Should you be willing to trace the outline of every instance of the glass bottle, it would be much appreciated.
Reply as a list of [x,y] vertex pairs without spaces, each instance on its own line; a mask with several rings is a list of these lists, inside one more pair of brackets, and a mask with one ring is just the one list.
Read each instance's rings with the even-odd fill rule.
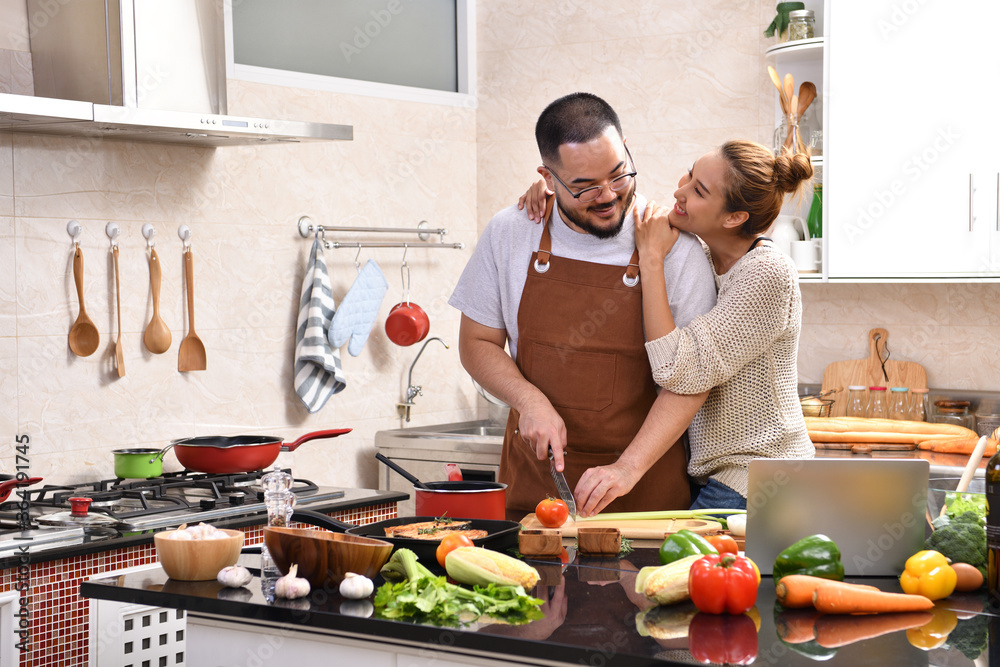
[[848,400],[846,410],[846,416],[851,417],[858,417],[863,418],[867,416],[867,403],[865,399],[865,386],[861,385],[853,385],[848,387]]
[[908,388],[904,387],[894,387],[890,389],[889,414],[889,418],[897,420],[907,420],[909,416],[908,395]]
[[928,407],[929,393],[927,388],[915,388],[911,389],[910,414],[909,419],[912,421],[926,421],[927,417]]
[[[268,515],[268,525],[283,527],[290,524],[296,500],[294,493],[290,490],[294,482],[293,477],[275,464],[274,469],[261,477],[261,485],[264,490],[264,500]],[[266,598],[272,596],[274,583],[282,574],[270,555],[266,544],[261,542],[261,581],[262,591]]]
[[814,185],[814,192],[812,201],[807,218],[807,226],[810,238],[815,239],[822,238],[822,224],[823,220],[822,205],[822,200],[823,186],[821,182]]
[[989,459],[985,471],[987,514],[987,524],[986,528],[988,555],[988,572],[987,581],[988,591],[994,605],[1000,602],[1000,450]]
[[871,386],[869,389],[869,399],[867,415],[870,418],[879,418],[884,419],[888,418],[888,408],[886,398],[886,387],[882,386]]

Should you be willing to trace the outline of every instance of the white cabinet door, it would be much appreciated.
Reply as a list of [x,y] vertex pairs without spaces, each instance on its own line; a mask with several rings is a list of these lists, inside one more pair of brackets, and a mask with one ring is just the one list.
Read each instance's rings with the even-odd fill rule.
[[1000,18],[1000,3],[975,3],[974,9],[946,3],[888,0],[838,0],[831,5],[828,28],[829,72],[827,96],[830,130],[824,189],[824,204],[827,217],[829,278],[981,277],[1000,274],[997,258],[998,174],[1000,170],[1000,135],[994,127],[1000,102],[1000,87],[983,79],[1000,70],[1000,44],[995,32]]

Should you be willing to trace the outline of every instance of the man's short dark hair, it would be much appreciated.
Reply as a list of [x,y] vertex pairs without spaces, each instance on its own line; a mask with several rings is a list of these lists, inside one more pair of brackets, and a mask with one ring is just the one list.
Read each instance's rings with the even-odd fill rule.
[[607,102],[595,95],[583,92],[576,92],[558,99],[548,105],[538,118],[535,130],[536,140],[543,162],[559,164],[559,146],[568,143],[583,143],[593,140],[605,132],[609,126],[613,126],[622,137],[622,131],[618,115]]

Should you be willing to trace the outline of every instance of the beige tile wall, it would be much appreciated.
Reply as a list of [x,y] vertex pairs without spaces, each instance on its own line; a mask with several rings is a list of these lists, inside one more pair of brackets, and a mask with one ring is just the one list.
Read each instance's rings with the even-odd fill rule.
[[[280,460],[325,484],[374,486],[377,478],[372,445],[374,431],[401,425],[394,412],[417,349],[395,347],[379,328],[389,307],[400,299],[399,250],[365,251],[380,263],[391,286],[374,333],[358,359],[342,353],[349,386],[316,415],[308,415],[291,392],[294,310],[310,243],[298,236],[294,223],[304,213],[326,224],[411,226],[424,218],[470,246],[493,212],[513,202],[535,176],[534,120],[547,102],[570,91],[589,90],[604,96],[619,109],[647,197],[669,201],[677,177],[697,156],[730,136],[771,137],[773,102],[761,53],[771,4],[763,0],[692,2],[630,0],[613,4],[492,0],[478,3],[478,109],[401,102],[237,82],[229,84],[232,113],[353,124],[354,142],[218,150],[0,133],[0,435],[0,472],[13,469],[15,434],[31,435],[32,471],[56,482],[112,475],[112,449],[128,445],[161,446],[173,438],[196,434],[262,432],[291,438],[315,428],[351,426],[355,432],[335,440],[308,443]],[[890,329],[894,357],[924,362],[932,386],[996,390],[1000,312],[997,285],[803,285],[805,323],[799,362],[802,381],[818,381],[827,362],[867,355],[865,334],[872,325]],[[470,251],[410,251],[414,300],[430,312],[432,331],[453,345],[428,347],[413,376],[422,387],[412,425],[472,419],[480,412],[476,395],[457,358],[458,314],[445,304]],[[0,92],[28,92],[27,22],[21,0],[0,0]],[[193,228],[197,329],[208,350],[208,371],[184,374],[176,372],[176,348],[187,329],[178,224]],[[69,238],[64,228],[70,218],[82,222],[87,309],[102,334],[101,348],[89,359],[69,353],[65,337],[77,313]],[[139,228],[153,222],[164,268],[163,313],[175,340],[166,355],[150,355],[140,341],[151,311],[145,244]],[[120,224],[125,378],[113,373],[114,283],[104,226],[110,219]],[[354,252],[330,249],[327,254],[338,302],[354,279]]]
[[[407,371],[420,347],[401,348],[388,341],[381,326],[390,307],[401,299],[401,250],[364,250],[358,260],[378,260],[390,285],[375,329],[359,358],[341,350],[348,386],[315,415],[308,414],[292,391],[293,342],[299,291],[312,240],[301,239],[295,225],[302,214],[327,225],[415,227],[422,219],[450,230],[449,239],[474,244],[476,236],[476,110],[232,82],[228,92],[231,113],[354,125],[354,142],[213,149],[0,133],[0,434],[0,472],[14,470],[14,435],[29,434],[32,472],[54,482],[111,477],[114,449],[125,446],[163,447],[170,439],[197,434],[266,433],[292,439],[310,430],[348,426],[355,431],[334,440],[310,442],[278,459],[300,474],[327,485],[376,486],[375,431],[400,426],[395,405],[405,389]],[[477,416],[477,396],[457,357],[458,313],[445,303],[471,250],[409,250],[413,300],[430,313],[431,333],[450,343],[450,350],[434,342],[421,357],[412,379],[424,388],[413,409],[411,425],[459,421]],[[196,325],[207,349],[208,371],[179,374],[176,353],[187,328],[180,224],[193,229]],[[92,357],[78,358],[69,351],[66,336],[78,312],[72,269],[73,246],[65,228],[70,218],[81,222],[86,308],[101,333],[101,347]],[[25,43],[15,32],[28,30],[23,0],[0,0],[0,91],[25,93],[14,63],[30,62]],[[152,356],[140,342],[152,309],[143,225],[147,221],[157,228],[156,247],[163,265],[162,312],[174,338],[168,353]],[[115,325],[114,277],[105,226],[111,220],[121,226],[122,321],[126,375],[119,379],[113,369]],[[354,250],[326,250],[335,298],[340,302],[356,275]],[[168,453],[167,469],[180,468]]]

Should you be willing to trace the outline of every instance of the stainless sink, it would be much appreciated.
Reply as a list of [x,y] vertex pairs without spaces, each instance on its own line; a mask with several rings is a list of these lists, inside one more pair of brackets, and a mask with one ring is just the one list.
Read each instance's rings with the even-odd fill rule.
[[[375,449],[423,481],[435,481],[446,479],[445,463],[458,464],[467,480],[497,481],[505,426],[486,420],[479,420],[377,431],[375,435]],[[383,465],[379,465],[379,488],[412,493],[412,485]],[[398,502],[397,509],[400,516],[412,515],[415,511],[413,500]]]
[[503,438],[505,431],[505,426],[491,425],[483,425],[465,426],[444,430],[436,430],[433,434],[446,436],[459,435],[464,435],[482,437],[496,437]]

